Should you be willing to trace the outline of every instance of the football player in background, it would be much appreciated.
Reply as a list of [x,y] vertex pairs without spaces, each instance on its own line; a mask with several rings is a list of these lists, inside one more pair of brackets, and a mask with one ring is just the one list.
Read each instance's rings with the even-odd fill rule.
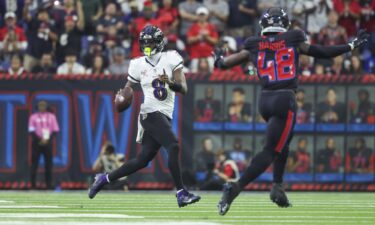
[[289,150],[289,144],[292,138],[296,115],[296,106],[295,93],[297,89],[298,71],[298,55],[303,54],[320,58],[330,58],[353,50],[364,44],[369,36],[365,31],[359,31],[358,36],[348,44],[331,46],[311,45],[306,42],[306,38],[304,32],[300,30],[288,30],[290,23],[286,11],[278,7],[267,9],[261,18],[259,23],[261,27],[261,36],[256,36],[250,37],[246,40],[244,49],[237,53],[224,57],[224,49],[215,49],[215,67],[222,69],[229,68],[247,62],[251,60],[257,68],[257,74],[261,82],[262,90],[259,101],[259,111],[267,123],[266,136],[266,142],[264,148],[253,159],[247,169],[246,169],[238,182],[226,183],[223,188],[223,195],[218,205],[219,215],[225,215],[233,201],[244,188],[261,174],[274,162],[273,175],[273,186],[270,193],[271,200],[281,207],[287,207],[291,206],[282,186],[284,172]]
[[[160,147],[163,146],[168,152],[168,166],[177,190],[176,196],[179,208],[200,200],[200,197],[190,193],[184,188],[181,175],[179,161],[179,154],[180,148],[177,139],[172,130],[171,121],[174,108],[175,92],[186,94],[187,90],[187,86],[185,76],[182,71],[183,67],[183,58],[175,51],[170,51],[162,52],[164,45],[164,35],[160,29],[156,26],[148,25],[141,30],[139,41],[141,51],[145,56],[131,59],[128,72],[128,81],[125,86],[132,88],[137,84],[141,85],[144,96],[144,102],[141,106],[140,115],[140,122],[138,128],[137,142],[142,144],[142,152],[134,158],[126,162],[118,169],[108,174],[97,174],[94,182],[89,191],[89,198],[93,198],[105,185],[122,177],[130,175],[147,166],[150,161],[155,157]],[[120,98],[119,93],[115,98]]]

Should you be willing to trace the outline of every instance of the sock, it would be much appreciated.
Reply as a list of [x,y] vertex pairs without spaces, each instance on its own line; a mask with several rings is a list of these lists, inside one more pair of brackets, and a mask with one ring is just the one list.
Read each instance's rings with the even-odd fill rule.
[[173,144],[168,148],[168,165],[170,172],[171,175],[173,179],[177,190],[185,189],[184,188],[182,178],[180,170],[179,159],[179,147],[177,143]]
[[288,156],[289,152],[289,148],[286,148],[282,150],[281,154],[277,156],[274,162],[273,175],[273,182],[276,183],[282,183],[283,181],[283,177]]
[[239,186],[241,190],[245,188],[247,184],[253,181],[269,167],[273,161],[275,157],[275,153],[274,151],[270,151],[263,150],[263,151],[258,153],[253,159],[248,167],[238,182]]
[[119,168],[115,170],[108,174],[108,181],[113,181],[119,179],[119,178],[127,176],[143,168],[148,165],[149,159],[147,158],[145,158],[141,156],[137,156],[137,157],[132,159],[128,161]]

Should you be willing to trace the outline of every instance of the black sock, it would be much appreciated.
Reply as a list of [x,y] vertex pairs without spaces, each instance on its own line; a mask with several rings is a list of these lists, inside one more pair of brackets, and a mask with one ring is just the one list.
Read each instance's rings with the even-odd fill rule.
[[283,181],[283,177],[288,156],[289,152],[289,148],[286,148],[282,150],[281,154],[277,156],[274,162],[273,175],[273,182],[276,183],[282,183]]
[[168,149],[168,168],[169,166],[170,173],[173,179],[177,190],[183,189],[184,187],[180,170],[179,159],[179,147],[177,143],[176,144],[172,144]]
[[119,168],[109,173],[108,177],[109,181],[113,181],[118,179],[129,175],[147,166],[148,163],[152,158],[149,160],[148,158],[144,158],[143,159],[142,154],[126,162]]
[[272,151],[263,150],[263,151],[258,153],[252,160],[250,165],[247,168],[242,176],[238,182],[241,190],[246,187],[246,185],[254,180],[268,168],[274,160],[276,152]]

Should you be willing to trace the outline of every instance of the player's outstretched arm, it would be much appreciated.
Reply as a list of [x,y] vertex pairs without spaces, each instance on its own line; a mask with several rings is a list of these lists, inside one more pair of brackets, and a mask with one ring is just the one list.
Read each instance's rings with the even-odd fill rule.
[[319,58],[331,58],[353,50],[361,46],[366,43],[368,38],[369,38],[369,34],[364,30],[360,30],[357,36],[357,37],[347,44],[343,45],[324,46],[322,45],[311,45],[303,42],[299,46],[300,53]]
[[165,69],[163,69],[163,73],[160,77],[160,81],[161,80],[168,84],[170,89],[175,92],[178,92],[182,94],[186,94],[187,92],[187,85],[185,75],[183,71],[183,70],[182,66],[181,68],[175,69],[172,74],[173,80],[170,80],[165,71]]
[[217,48],[214,52],[214,58],[215,60],[214,65],[216,68],[223,69],[227,69],[240,64],[247,62],[249,59],[250,53],[249,51],[244,49],[237,53],[229,55],[230,56],[224,57],[225,50],[221,48]]

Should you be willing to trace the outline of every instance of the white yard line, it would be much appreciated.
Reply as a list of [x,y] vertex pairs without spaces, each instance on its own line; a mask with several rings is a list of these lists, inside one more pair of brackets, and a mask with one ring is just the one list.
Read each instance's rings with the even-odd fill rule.
[[119,219],[123,219],[127,218],[136,219],[141,219],[145,217],[141,216],[132,216],[121,214],[94,214],[64,213],[0,213],[0,218],[98,218]]
[[10,204],[14,203],[14,201],[2,200],[0,200],[0,203],[5,203]]
[[38,208],[45,208],[50,209],[61,208],[65,208],[67,207],[57,206],[35,205],[0,205],[0,208],[3,208],[8,209],[6,208],[13,209],[21,209]]
[[[159,225],[161,224],[160,220],[159,222],[145,222],[127,222],[123,221],[119,222],[109,222],[105,221],[99,222],[72,222],[64,221],[66,222],[42,221],[6,221],[4,222],[0,221],[0,225]],[[207,222],[167,222],[163,221],[162,224],[165,225],[220,225],[219,223]]]

